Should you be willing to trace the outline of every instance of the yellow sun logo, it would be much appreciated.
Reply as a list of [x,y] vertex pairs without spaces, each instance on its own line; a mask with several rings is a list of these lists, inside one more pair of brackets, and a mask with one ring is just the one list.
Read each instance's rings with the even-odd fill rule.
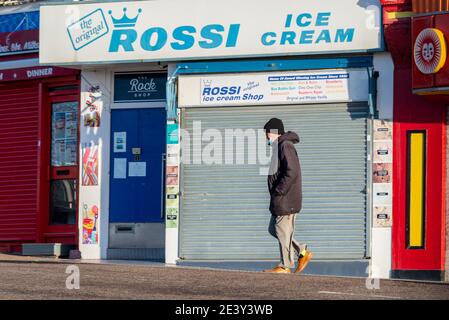
[[414,58],[417,68],[424,74],[433,74],[438,72],[445,64],[447,56],[447,48],[443,33],[440,30],[432,28],[427,28],[420,32],[417,38],[414,47]]

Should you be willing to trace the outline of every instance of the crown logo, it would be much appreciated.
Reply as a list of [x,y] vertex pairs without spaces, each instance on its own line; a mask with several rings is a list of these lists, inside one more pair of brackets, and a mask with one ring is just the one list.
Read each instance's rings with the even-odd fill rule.
[[117,19],[112,16],[112,10],[108,10],[110,11],[108,12],[112,19],[112,21],[115,27],[117,28],[134,27],[140,14],[142,11],[142,9],[138,9],[138,14],[133,18],[129,18],[126,14],[127,8],[123,8],[123,16],[121,19]]
[[212,84],[212,80],[203,80],[203,83],[204,87],[210,87]]

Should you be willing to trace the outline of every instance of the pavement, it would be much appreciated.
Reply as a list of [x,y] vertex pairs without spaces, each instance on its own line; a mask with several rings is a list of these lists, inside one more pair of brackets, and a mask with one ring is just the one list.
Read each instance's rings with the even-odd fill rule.
[[[381,280],[377,282],[373,279],[279,274],[265,274],[261,272],[226,270],[166,265],[162,263],[118,261],[85,261],[62,259],[47,257],[26,257],[14,255],[0,254],[0,300],[21,299],[53,300],[70,299],[91,299],[198,300],[361,300],[395,300],[410,299],[449,300],[449,284],[415,281],[389,280]],[[75,286],[77,280],[72,281],[79,271],[79,290]],[[75,289],[67,289],[67,282]]]

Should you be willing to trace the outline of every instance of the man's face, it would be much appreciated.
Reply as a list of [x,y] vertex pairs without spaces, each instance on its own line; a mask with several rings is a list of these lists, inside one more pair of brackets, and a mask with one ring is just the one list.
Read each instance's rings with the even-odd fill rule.
[[266,136],[267,140],[275,141],[280,135],[278,134],[273,133],[269,132],[266,132]]

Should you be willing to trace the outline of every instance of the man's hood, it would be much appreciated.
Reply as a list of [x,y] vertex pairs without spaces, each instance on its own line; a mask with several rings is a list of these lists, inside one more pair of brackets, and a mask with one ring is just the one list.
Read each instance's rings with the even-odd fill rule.
[[279,137],[279,143],[281,143],[285,141],[290,141],[294,144],[296,144],[300,142],[300,139],[298,135],[294,132],[289,131]]

